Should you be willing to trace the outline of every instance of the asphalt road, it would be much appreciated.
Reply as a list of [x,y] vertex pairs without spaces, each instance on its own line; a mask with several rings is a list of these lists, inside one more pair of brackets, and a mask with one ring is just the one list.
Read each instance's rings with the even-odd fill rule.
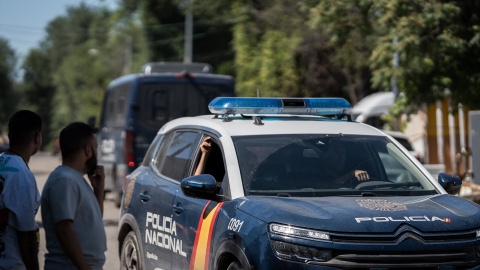
[[[118,243],[116,237],[120,211],[115,205],[112,198],[108,194],[104,204],[104,214],[103,218],[107,239],[106,262],[103,269],[119,269]],[[29,163],[29,167],[34,174],[35,175],[39,191],[42,193],[43,187],[49,175],[55,168],[61,164],[61,160],[59,156],[54,156],[49,153],[38,153],[32,157]],[[44,265],[44,256],[47,251],[46,248],[45,233],[43,229],[41,217],[41,207],[39,213],[37,213],[36,220],[40,227],[40,233],[41,237],[39,259],[40,269],[43,269]]]

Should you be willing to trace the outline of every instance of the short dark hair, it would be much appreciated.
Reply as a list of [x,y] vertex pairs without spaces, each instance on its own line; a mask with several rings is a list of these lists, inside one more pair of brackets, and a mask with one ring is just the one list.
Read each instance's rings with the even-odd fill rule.
[[32,140],[36,133],[41,132],[42,123],[41,119],[39,115],[31,111],[27,110],[20,110],[15,113],[10,117],[8,125],[8,134],[10,145],[18,145],[27,143]]
[[84,146],[88,144],[91,137],[99,131],[95,128],[85,123],[81,122],[75,122],[70,124],[66,127],[60,132],[59,142],[62,156],[63,159],[72,157],[73,156],[83,149]]

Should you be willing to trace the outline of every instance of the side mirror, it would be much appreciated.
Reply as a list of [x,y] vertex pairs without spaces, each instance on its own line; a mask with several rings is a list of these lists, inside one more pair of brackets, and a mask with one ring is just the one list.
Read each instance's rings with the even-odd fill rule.
[[194,198],[212,200],[216,200],[216,194],[218,189],[217,187],[217,183],[215,179],[212,175],[206,174],[201,175],[193,176],[186,178],[181,181],[181,190],[186,196]]
[[443,188],[447,191],[447,193],[454,195],[458,194],[461,188],[462,182],[459,178],[453,175],[448,174],[444,173],[439,173],[438,176],[438,181]]

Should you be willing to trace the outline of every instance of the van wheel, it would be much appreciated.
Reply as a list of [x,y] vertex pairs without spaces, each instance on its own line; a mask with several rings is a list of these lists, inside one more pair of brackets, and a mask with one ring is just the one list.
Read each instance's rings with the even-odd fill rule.
[[232,262],[228,267],[227,270],[241,270],[243,269],[241,264],[237,261]]
[[120,265],[120,269],[125,270],[137,270],[143,269],[143,265],[138,243],[137,238],[134,232],[130,231],[125,238],[122,247],[121,252]]
[[120,191],[115,190],[113,191],[114,193],[114,201],[116,206],[119,207],[121,206],[122,199],[123,193],[124,192]]

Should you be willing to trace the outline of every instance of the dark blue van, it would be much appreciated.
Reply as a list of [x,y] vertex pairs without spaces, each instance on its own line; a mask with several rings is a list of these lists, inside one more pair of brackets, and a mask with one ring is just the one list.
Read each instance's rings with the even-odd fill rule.
[[126,75],[116,79],[109,84],[105,94],[100,125],[100,133],[98,137],[99,149],[98,155],[99,163],[105,167],[105,192],[114,192],[117,204],[120,205],[123,184],[126,175],[133,171],[141,162],[150,144],[161,126],[169,121],[180,117],[207,114],[209,102],[218,96],[234,96],[234,79],[230,76],[211,73],[212,69],[211,65],[200,63],[150,63],[143,66],[141,73]]

